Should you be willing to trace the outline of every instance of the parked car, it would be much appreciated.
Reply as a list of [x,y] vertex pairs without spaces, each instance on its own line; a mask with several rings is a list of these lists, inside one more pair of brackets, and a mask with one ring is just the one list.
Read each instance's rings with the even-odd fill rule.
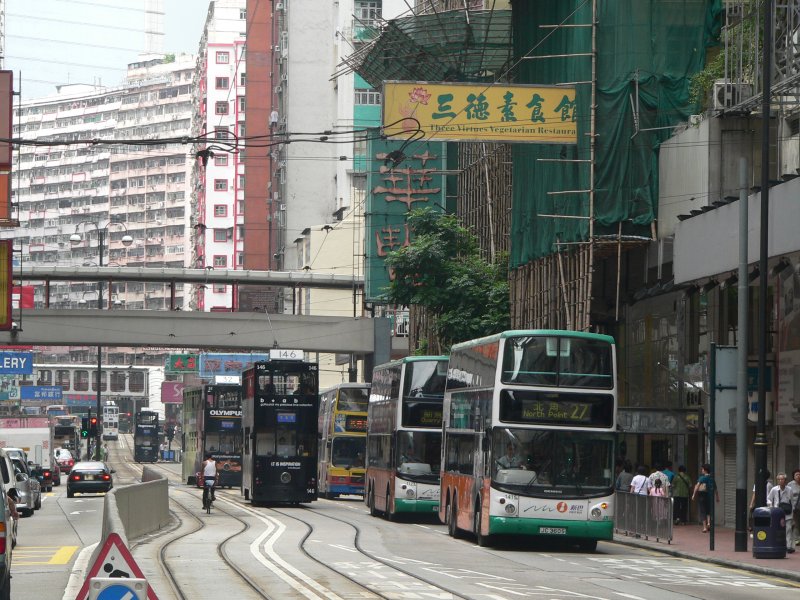
[[40,489],[45,492],[51,492],[54,484],[53,473],[50,469],[41,467],[41,465],[35,464],[31,466],[31,477],[35,477],[40,483]]
[[55,448],[55,456],[56,462],[63,473],[69,474],[76,461],[75,458],[70,450],[63,448]]
[[34,477],[29,476],[26,464],[18,458],[11,459],[15,472],[15,482],[14,486],[17,490],[18,496],[17,509],[21,515],[27,516],[31,516],[33,512],[41,507],[41,491],[39,481]]
[[10,600],[11,596],[10,592],[11,582],[11,568],[13,548],[16,544],[16,521],[12,518],[6,494],[7,489],[4,485],[0,485],[0,490],[4,500],[0,501],[0,600]]
[[67,497],[72,498],[75,493],[104,493],[110,491],[113,487],[113,482],[112,475],[115,471],[109,468],[105,463],[97,461],[82,461],[74,464],[67,480]]

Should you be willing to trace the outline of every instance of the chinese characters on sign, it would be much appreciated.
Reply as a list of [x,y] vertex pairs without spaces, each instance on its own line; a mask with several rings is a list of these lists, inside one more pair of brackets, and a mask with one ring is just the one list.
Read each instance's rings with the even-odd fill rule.
[[166,369],[167,373],[196,373],[199,369],[199,358],[197,354],[171,354],[168,358]]
[[[404,142],[378,139],[378,135],[369,137],[368,149],[370,164],[367,181],[366,242],[367,255],[366,286],[366,300],[370,302],[383,302],[392,275],[384,263],[387,254],[410,244],[411,236],[406,220],[407,212],[428,206],[443,211],[445,199],[445,179],[443,173],[446,155],[444,143],[411,142],[401,151]],[[389,157],[403,154],[403,159],[397,163]]]
[[577,126],[578,114],[575,88],[567,86],[546,86],[462,83],[385,82],[383,93],[383,131],[385,135],[407,138],[419,131],[425,134],[425,139],[573,144],[577,142]]

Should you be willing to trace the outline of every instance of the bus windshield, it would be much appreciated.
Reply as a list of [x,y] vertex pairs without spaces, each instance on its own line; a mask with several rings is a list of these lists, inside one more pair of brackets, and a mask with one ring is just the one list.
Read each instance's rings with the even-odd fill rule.
[[365,387],[357,388],[341,388],[339,391],[339,396],[337,410],[341,411],[358,412],[367,412],[368,408],[369,388]]
[[396,463],[398,467],[398,473],[402,473],[404,477],[411,479],[415,476],[425,477],[430,476],[438,480],[440,467],[441,447],[441,434],[437,432],[397,431],[397,450]]
[[343,468],[364,467],[364,458],[366,451],[366,436],[354,437],[340,437],[333,438],[331,445],[331,464],[335,467]]
[[223,431],[221,432],[206,432],[205,443],[205,448],[206,452],[231,454],[230,453],[241,453],[241,431]]
[[552,336],[522,336],[508,339],[505,347],[501,377],[503,383],[510,384],[612,389],[614,382],[611,343],[601,340]]
[[514,493],[537,491],[543,495],[568,496],[604,495],[613,487],[613,462],[614,434],[553,430],[547,431],[527,429],[495,428],[493,433],[492,448],[494,459],[492,467],[492,479],[497,488]]

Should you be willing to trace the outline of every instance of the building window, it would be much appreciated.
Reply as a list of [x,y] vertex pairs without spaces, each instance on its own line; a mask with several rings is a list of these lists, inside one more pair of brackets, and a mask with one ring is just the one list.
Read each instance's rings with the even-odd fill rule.
[[245,176],[244,174],[240,174],[239,176],[238,174],[238,184],[237,184],[239,189],[243,189],[245,186]]
[[214,205],[214,216],[217,217],[227,217],[228,212],[227,207],[227,205]]
[[213,258],[213,266],[216,268],[227,268],[227,256],[223,255],[215,255]]
[[243,252],[237,252],[236,257],[237,255],[237,266],[242,267],[244,263],[244,261]]
[[239,111],[244,113],[246,105],[246,101],[245,96],[239,96],[238,99]]
[[364,22],[371,23],[371,22],[381,18],[381,2],[378,0],[356,0],[355,5],[355,16],[359,21]]
[[246,84],[246,72],[241,72],[240,75],[240,86],[244,87]]
[[228,189],[228,180],[224,179],[215,179],[214,182],[214,190],[217,191],[227,191]]
[[229,86],[229,78],[227,77],[217,77],[215,80],[215,88],[218,89],[223,89],[227,90]]
[[226,242],[228,238],[227,237],[227,229],[214,229],[214,242]]
[[219,154],[214,156],[214,162],[215,166],[227,166],[228,164],[228,155],[226,154]]
[[240,19],[242,20],[246,20],[247,16],[247,12],[246,9],[240,9],[239,16]]
[[357,105],[381,105],[381,97],[380,92],[372,89],[357,88],[354,90],[355,94],[354,103]]
[[239,121],[238,124],[238,135],[240,138],[244,138],[246,130],[244,121]]
[[214,139],[223,139],[223,140],[231,138],[230,131],[225,127],[215,127],[214,134]]
[[214,284],[213,287],[213,292],[216,293],[225,293],[226,291],[226,285],[222,284]]
[[229,103],[226,101],[217,101],[215,104],[215,114],[220,115],[225,115],[229,114]]
[[229,52],[225,51],[216,51],[216,64],[228,64],[230,61]]

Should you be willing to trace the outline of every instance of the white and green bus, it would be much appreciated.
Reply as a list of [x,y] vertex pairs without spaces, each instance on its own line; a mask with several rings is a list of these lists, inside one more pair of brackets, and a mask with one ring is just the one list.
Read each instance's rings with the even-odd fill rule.
[[614,467],[617,400],[616,357],[614,339],[605,335],[555,330],[511,331],[455,345],[450,353],[443,419],[443,452],[439,516],[454,537],[465,531],[474,534],[480,546],[487,544],[493,534],[545,536],[572,540],[591,552],[600,540],[612,539],[614,510]]

